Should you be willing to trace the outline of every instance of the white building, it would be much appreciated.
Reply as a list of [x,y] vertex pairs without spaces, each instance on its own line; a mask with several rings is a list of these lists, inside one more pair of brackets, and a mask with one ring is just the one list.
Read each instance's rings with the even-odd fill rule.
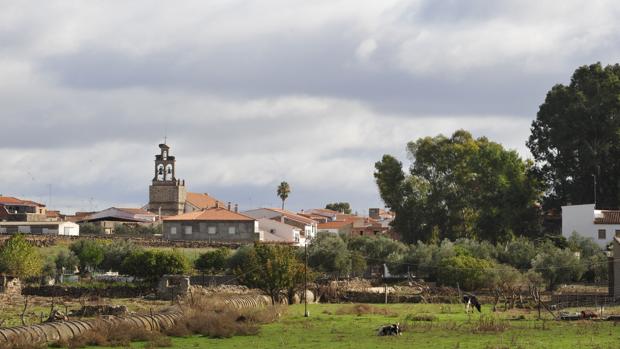
[[302,236],[302,231],[300,228],[268,218],[259,218],[258,220],[259,229],[261,233],[260,240],[266,242],[275,242],[290,243],[297,246],[304,246],[306,241],[305,237]]
[[568,239],[574,231],[579,235],[588,238],[592,238],[599,246],[604,247],[608,245],[614,238],[614,236],[620,236],[620,211],[616,210],[596,210],[594,204],[562,206],[562,235]]
[[12,234],[21,233],[26,234],[49,235],[79,236],[79,225],[72,222],[64,221],[66,222],[0,222],[0,234]]
[[306,238],[311,239],[316,236],[317,228],[317,222],[309,218],[296,214],[292,212],[275,208],[260,208],[242,212],[245,215],[258,219],[265,218],[281,222],[301,229],[302,234],[301,238]]

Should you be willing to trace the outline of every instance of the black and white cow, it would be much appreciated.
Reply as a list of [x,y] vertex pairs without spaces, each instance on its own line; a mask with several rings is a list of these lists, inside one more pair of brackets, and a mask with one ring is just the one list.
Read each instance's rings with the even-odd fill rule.
[[468,294],[464,295],[462,300],[466,305],[466,313],[470,313],[469,312],[472,306],[476,308],[480,313],[481,311],[481,305],[477,299],[474,295],[473,295]]
[[381,327],[380,328],[378,332],[378,336],[389,336],[402,335],[402,334],[399,323],[395,323],[397,324],[386,325]]

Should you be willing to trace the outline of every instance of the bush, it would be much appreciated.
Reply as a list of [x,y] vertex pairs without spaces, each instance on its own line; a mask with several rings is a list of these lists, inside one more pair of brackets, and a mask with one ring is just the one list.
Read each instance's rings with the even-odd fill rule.
[[132,242],[128,240],[116,239],[107,245],[105,250],[103,259],[99,267],[103,270],[121,271],[123,261],[130,255],[135,252],[142,250],[141,247],[136,245]]
[[153,282],[157,280],[162,276],[168,274],[186,274],[189,270],[189,263],[186,257],[177,250],[168,251],[160,250],[136,250],[124,259],[121,268],[123,274],[130,275],[138,278],[142,278],[147,281]]
[[491,275],[490,270],[493,266],[492,262],[465,255],[459,255],[444,260],[440,263],[438,273],[438,282],[445,285],[454,286],[458,285],[463,289],[473,291],[489,285],[491,281]]
[[139,224],[135,225],[121,224],[117,224],[114,228],[114,235],[133,236],[150,236],[162,233],[162,228],[161,224],[157,225],[151,225]]
[[12,235],[0,249],[0,272],[12,276],[23,278],[39,275],[43,267],[43,261],[37,250],[25,238],[22,234]]
[[225,271],[227,266],[229,255],[230,257],[230,249],[222,247],[212,251],[209,251],[200,255],[194,263],[195,268],[201,272],[216,273],[220,273]]
[[553,290],[561,283],[575,281],[579,281],[585,269],[579,259],[575,256],[574,252],[568,249],[562,249],[554,247],[551,243],[546,243],[541,250],[543,251],[537,255],[532,263],[534,270],[542,275],[547,284],[548,289]]
[[102,262],[104,258],[104,242],[97,240],[83,239],[75,242],[70,245],[69,248],[79,259],[79,269],[82,274],[89,270],[96,269]]
[[519,237],[503,245],[498,245],[497,249],[498,253],[497,257],[500,262],[510,265],[521,270],[526,270],[531,268],[531,263],[537,253],[534,243],[528,239],[523,237]]
[[104,235],[105,233],[104,229],[101,226],[97,224],[91,223],[83,223],[81,224],[80,225],[80,235]]
[[351,254],[347,248],[346,244],[341,237],[335,234],[322,232],[317,235],[311,242],[308,247],[308,264],[314,269],[321,272],[332,274],[337,277],[341,276],[345,276],[351,272]]

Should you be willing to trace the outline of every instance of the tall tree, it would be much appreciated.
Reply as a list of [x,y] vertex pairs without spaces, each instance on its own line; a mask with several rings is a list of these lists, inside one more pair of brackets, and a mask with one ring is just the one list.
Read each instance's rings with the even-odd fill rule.
[[540,186],[531,172],[533,164],[522,160],[515,151],[509,151],[484,137],[475,140],[468,131],[458,130],[449,138],[442,136],[422,138],[408,144],[408,153],[413,162],[406,176],[402,169],[402,164],[388,154],[375,164],[375,176],[380,194],[386,206],[396,213],[393,228],[408,242],[438,240],[437,239],[466,237],[496,241],[509,239],[514,235],[534,235],[539,233],[539,212],[536,202],[540,195]]
[[352,211],[348,202],[333,202],[335,203],[330,203],[325,206],[325,208],[331,210],[339,212],[346,214],[351,214]]
[[291,190],[289,185],[286,181],[282,181],[279,185],[277,189],[277,195],[279,196],[282,201],[282,209],[284,209],[284,205],[285,201],[288,197]]
[[273,304],[278,303],[284,295],[289,293],[303,283],[304,270],[303,265],[296,256],[294,248],[289,246],[257,244],[251,248],[243,250],[238,262],[241,262],[234,267],[233,272],[238,277],[239,282],[249,287],[257,288],[268,294],[271,298]]
[[26,277],[38,275],[41,271],[43,266],[43,261],[36,248],[29,243],[20,233],[9,238],[1,249],[0,247],[0,272],[6,275],[23,278]]
[[527,145],[535,159],[539,175],[548,187],[544,204],[545,208],[557,208],[568,203],[577,204],[593,203],[596,190],[597,208],[618,207],[620,203],[620,164],[616,161],[620,155],[620,65],[616,64],[604,67],[599,63],[580,67],[574,73],[568,86],[560,84],[554,86],[547,94],[544,102],[540,107],[535,120],[532,124],[531,133]]

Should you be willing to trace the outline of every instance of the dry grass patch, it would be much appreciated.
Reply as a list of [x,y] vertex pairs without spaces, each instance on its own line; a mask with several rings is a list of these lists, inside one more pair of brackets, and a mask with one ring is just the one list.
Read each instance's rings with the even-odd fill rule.
[[497,317],[488,315],[483,315],[472,325],[472,331],[475,333],[491,332],[496,333],[503,332],[510,328],[510,325],[508,321],[502,320]]
[[367,304],[353,304],[355,305],[339,307],[336,311],[336,315],[355,315],[359,316],[364,315],[375,315],[394,316],[398,316],[398,313],[386,308],[379,307]]
[[198,334],[214,338],[229,338],[233,336],[242,336],[255,335],[259,333],[261,324],[273,322],[279,319],[285,308],[281,306],[270,306],[263,308],[258,308],[236,309],[216,300],[208,300],[204,298],[191,299],[189,303],[183,307],[183,311],[184,315],[177,321],[173,327],[165,330],[164,333],[171,336],[180,337],[185,337],[194,334]]

